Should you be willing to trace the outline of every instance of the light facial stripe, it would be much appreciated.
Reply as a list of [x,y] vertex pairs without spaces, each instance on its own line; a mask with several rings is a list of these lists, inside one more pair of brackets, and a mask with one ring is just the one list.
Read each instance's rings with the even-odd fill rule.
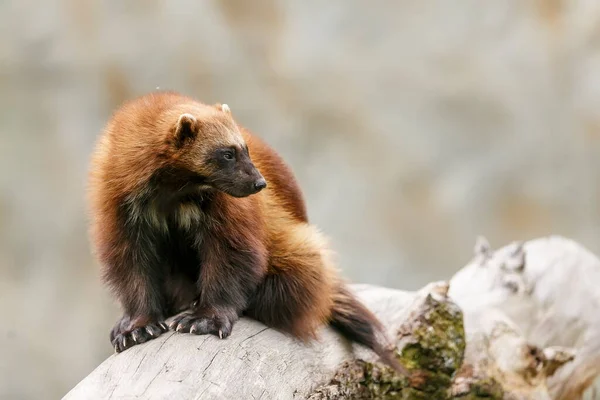
[[238,147],[243,149],[246,145],[244,140],[241,134],[238,130],[233,130],[229,127],[219,121],[218,124],[220,125],[219,129],[225,133],[225,138],[229,145]]

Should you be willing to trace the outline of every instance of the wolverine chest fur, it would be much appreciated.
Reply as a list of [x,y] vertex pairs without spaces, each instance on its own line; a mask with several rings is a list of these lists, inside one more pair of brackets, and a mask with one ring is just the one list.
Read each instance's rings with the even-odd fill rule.
[[208,235],[214,235],[210,228],[216,223],[209,213],[210,204],[205,197],[190,193],[167,202],[160,198],[138,198],[125,204],[122,216],[122,220],[130,237],[135,245],[140,247],[140,254],[149,254],[156,259],[157,273],[164,278],[160,284],[164,290],[168,313],[178,312],[186,308],[201,295],[199,282],[203,263],[204,247],[209,245],[205,239]]

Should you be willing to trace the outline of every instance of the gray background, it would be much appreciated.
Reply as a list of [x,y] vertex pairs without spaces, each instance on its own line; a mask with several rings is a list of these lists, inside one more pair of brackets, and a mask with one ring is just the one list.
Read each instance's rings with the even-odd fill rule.
[[175,89],[208,102],[228,102],[237,120],[266,139],[289,161],[306,193],[311,219],[332,237],[344,274],[353,280],[412,290],[433,279],[446,279],[469,259],[476,234],[483,233],[496,245],[552,233],[569,236],[600,253],[600,2],[594,0],[390,1],[311,0],[201,1],[0,0],[0,359],[0,399],[58,398],[112,352],[107,337],[119,311],[101,284],[88,246],[84,193],[88,159],[93,143],[113,109],[124,100],[157,88]]

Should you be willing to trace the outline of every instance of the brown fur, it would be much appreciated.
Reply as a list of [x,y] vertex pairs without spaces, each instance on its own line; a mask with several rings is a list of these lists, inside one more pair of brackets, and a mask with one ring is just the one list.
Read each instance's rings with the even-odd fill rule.
[[[123,306],[124,316],[111,331],[111,340],[117,352],[155,337],[165,330],[164,320],[180,312],[172,326],[179,331],[228,335],[238,316],[244,313],[270,326],[292,334],[301,339],[312,339],[320,326],[329,323],[348,338],[371,348],[387,362],[400,370],[388,349],[382,327],[375,317],[350,294],[337,275],[326,240],[309,222],[302,194],[290,169],[273,149],[234,122],[227,107],[206,105],[172,92],[150,94],[127,103],[115,113],[98,142],[92,161],[90,177],[91,234],[95,250],[102,264],[104,278]],[[246,175],[225,174],[214,162],[207,161],[219,146],[236,147],[235,168],[245,169]],[[251,195],[235,189],[250,179],[258,179],[262,173],[268,184],[267,188]],[[250,159],[243,155],[244,142],[248,147]],[[225,177],[218,184],[212,179],[217,176]]]

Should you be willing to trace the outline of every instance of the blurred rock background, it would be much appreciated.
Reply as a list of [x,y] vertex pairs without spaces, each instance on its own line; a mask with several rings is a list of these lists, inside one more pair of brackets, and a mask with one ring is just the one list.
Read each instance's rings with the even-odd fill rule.
[[178,90],[207,102],[228,102],[239,122],[267,139],[291,164],[306,193],[311,219],[332,237],[344,274],[352,280],[413,290],[431,280],[447,278],[469,260],[476,234],[483,233],[496,245],[553,233],[570,236],[600,254],[600,3],[594,0],[392,1],[241,0],[201,1],[0,0],[0,337],[0,399],[58,399],[112,352],[107,334],[119,312],[101,284],[88,246],[84,194],[88,158],[95,139],[111,112],[124,100],[158,88]]

